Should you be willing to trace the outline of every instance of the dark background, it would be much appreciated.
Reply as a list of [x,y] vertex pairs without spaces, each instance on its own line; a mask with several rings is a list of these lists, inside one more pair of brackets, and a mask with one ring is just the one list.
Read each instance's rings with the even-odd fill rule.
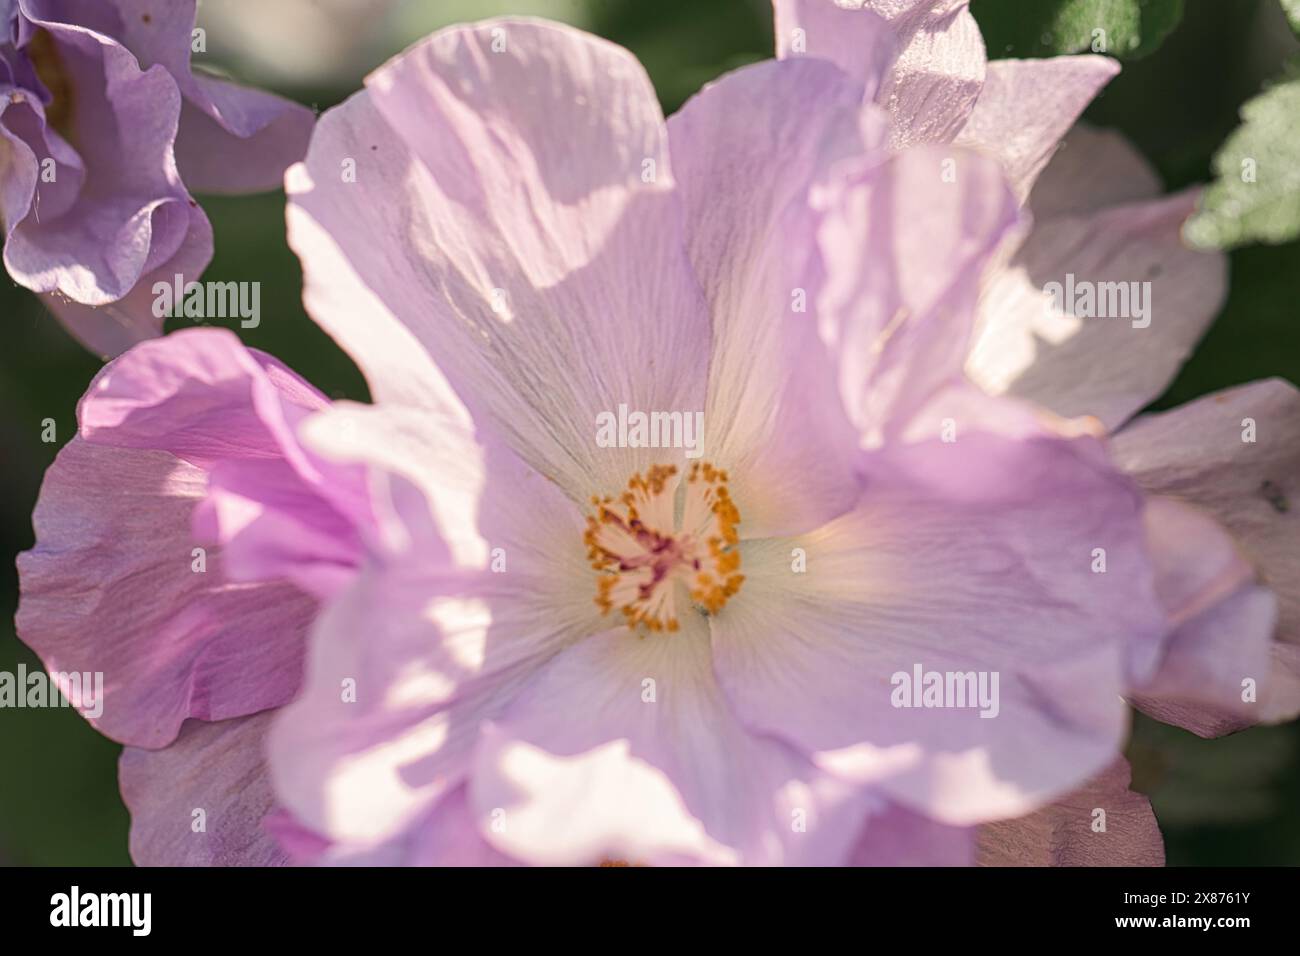
[[[642,59],[669,113],[702,85],[725,70],[772,55],[770,12],[766,0],[559,0],[507,3],[454,0],[401,4],[331,75],[316,69],[308,82],[297,81],[275,62],[242,55],[238,42],[228,42],[222,55],[222,23],[207,24],[215,59],[237,76],[325,109],[357,89],[365,69],[442,24],[504,13],[530,13],[564,19],[625,45]],[[1237,111],[1298,48],[1273,0],[1187,0],[1185,17],[1173,34],[1151,56],[1129,63],[1088,111],[1088,121],[1122,130],[1158,168],[1170,190],[1210,179],[1212,152],[1238,124]],[[1151,796],[1166,837],[1169,864],[1300,864],[1300,725],[1254,729],[1210,742],[1139,717],[1130,748],[1135,787]],[[70,709],[0,710],[0,864],[127,865],[127,815],[116,790],[117,745],[98,735]],[[75,429],[75,404],[101,363],[74,343],[28,292],[0,279],[0,626],[0,671],[40,664],[12,633],[18,585],[11,557],[32,544],[30,517],[44,469]],[[299,265],[285,244],[282,194],[240,198],[201,198],[216,230],[216,255],[205,279],[262,281],[262,325],[240,333],[248,344],[273,353],[334,397],[368,398],[359,372],[302,311]],[[1300,241],[1278,246],[1244,248],[1231,253],[1231,293],[1225,308],[1191,360],[1156,407],[1175,405],[1215,389],[1275,375],[1300,383]],[[42,443],[42,419],[57,420],[58,443]],[[265,24],[265,30],[283,29],[286,45],[296,41],[292,23]]]

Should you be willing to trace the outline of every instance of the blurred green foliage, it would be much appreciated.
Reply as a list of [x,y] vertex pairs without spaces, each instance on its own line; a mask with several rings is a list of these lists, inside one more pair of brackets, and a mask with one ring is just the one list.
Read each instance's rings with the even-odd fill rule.
[[[1121,129],[1153,161],[1170,189],[1210,180],[1212,155],[1238,123],[1237,111],[1297,49],[1275,0],[1187,0],[1184,19],[1154,54],[1130,62],[1088,111],[1088,121]],[[1295,726],[1255,729],[1211,742],[1139,717],[1130,750],[1137,787],[1150,794],[1161,818],[1171,864],[1300,864],[1300,730]],[[0,710],[0,862],[23,864],[125,864],[128,821],[116,789],[116,746],[98,735],[70,710]],[[675,110],[699,86],[728,69],[771,55],[770,9],[765,1],[629,0],[452,0],[404,6],[391,53],[444,23],[511,12],[549,15],[591,30],[629,47],[647,67],[667,111]],[[0,449],[0,539],[7,557],[32,545],[30,517],[43,471],[75,429],[75,404],[100,364],[71,341],[28,292],[0,281]],[[349,359],[311,322],[302,309],[299,266],[284,239],[282,194],[246,198],[203,198],[216,232],[216,255],[206,279],[262,282],[262,323],[258,329],[238,330],[248,344],[277,355],[332,396],[366,399],[365,383]],[[1222,387],[1276,374],[1300,383],[1299,242],[1267,247],[1251,246],[1231,252],[1231,294],[1219,320],[1157,407],[1167,407]],[[11,633],[18,584],[11,559],[0,565],[0,671],[39,664]],[[323,110],[351,93],[360,77],[345,77],[335,90],[281,90]],[[1020,26],[985,23],[1002,48],[990,43],[991,56],[1005,55]],[[42,420],[57,421],[58,444],[41,442]],[[977,17],[997,5],[991,0],[975,0]],[[1144,40],[1153,27],[1141,21]]]
[[1300,58],[1290,62],[1285,74],[1263,93],[1247,102],[1241,110],[1242,123],[1215,155],[1214,166],[1218,178],[1207,191],[1201,209],[1188,224],[1186,234],[1190,241],[1203,247],[1228,248],[1252,242],[1280,243],[1300,236],[1300,121]]
[[1177,25],[1183,14],[1183,0],[973,0],[971,10],[978,20],[990,57],[1036,57],[1087,52],[1106,53],[1124,59],[1132,59],[1151,54]]
[[1300,34],[1300,0],[1280,0],[1292,29],[1298,34]]

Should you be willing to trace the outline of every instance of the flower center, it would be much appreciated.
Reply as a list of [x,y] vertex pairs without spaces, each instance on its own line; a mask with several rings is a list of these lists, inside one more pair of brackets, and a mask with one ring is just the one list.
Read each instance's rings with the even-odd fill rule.
[[596,603],[604,615],[618,609],[631,629],[641,626],[653,632],[678,630],[677,604],[679,584],[686,586],[691,600],[705,614],[717,613],[742,586],[736,528],[741,517],[727,490],[727,473],[707,463],[693,463],[684,483],[679,480],[677,466],[655,465],[644,475],[634,473],[621,495],[591,498],[596,514],[588,516],[584,538],[592,568],[598,573]]

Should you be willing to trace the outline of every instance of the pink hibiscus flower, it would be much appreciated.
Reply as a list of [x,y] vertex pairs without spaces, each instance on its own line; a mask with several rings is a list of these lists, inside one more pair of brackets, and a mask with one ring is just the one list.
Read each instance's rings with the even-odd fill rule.
[[[1169,325],[1189,344],[1218,306],[1222,260],[1181,250],[1171,201],[1102,188],[1100,212],[1041,197],[1035,183],[1065,130],[1114,67],[1094,57],[989,66],[966,5],[891,2],[872,12],[778,3],[779,58],[723,76],[665,123],[645,74],[626,51],[577,31],[538,21],[496,21],[439,32],[374,73],[365,90],[321,119],[305,162],[289,171],[289,235],[304,264],[307,308],[366,372],[376,404],[329,403],[284,367],[219,331],[195,330],[139,346],[106,368],[81,403],[81,431],[50,470],[36,514],[37,547],[23,557],[19,632],[51,668],[105,671],[103,732],[128,744],[121,767],[137,862],[267,863],[302,860],[409,864],[1159,862],[1161,847],[1145,799],[1127,792],[1125,696],[1176,720],[1258,720],[1294,711],[1294,693],[1268,672],[1275,608],[1242,548],[1282,592],[1294,594],[1271,502],[1221,481],[1231,450],[1201,474],[1200,406],[1138,422],[1104,439],[1164,386],[1175,365],[1110,359]],[[1043,358],[1072,364],[1035,394],[1037,351],[1014,369],[979,359],[988,336],[1033,336],[1035,315],[1009,307],[1053,228],[1106,246],[1105,217],[1135,268],[1204,269],[1211,285],[1182,315],[1141,328],[1083,325]],[[903,690],[913,674],[970,675],[982,707]],[[1231,412],[1274,423],[1295,394],[1267,385],[1238,392]],[[627,409],[670,422],[704,421],[697,441],[638,441]],[[1265,463],[1281,495],[1291,480],[1277,438]],[[1077,252],[1064,255],[1080,274],[1128,267]],[[1092,834],[1093,808],[1108,808],[1114,825]],[[201,806],[213,832],[191,830]],[[601,440],[613,416],[621,441]]]

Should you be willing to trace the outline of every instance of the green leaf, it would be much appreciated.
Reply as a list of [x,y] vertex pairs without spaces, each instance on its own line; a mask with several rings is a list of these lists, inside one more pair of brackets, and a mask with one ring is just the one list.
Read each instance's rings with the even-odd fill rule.
[[1300,37],[1300,0],[1280,0],[1281,4],[1294,32]]
[[1204,247],[1229,248],[1251,242],[1282,243],[1300,235],[1300,127],[1295,118],[1300,115],[1300,75],[1292,68],[1287,77],[1241,107],[1242,125],[1228,137],[1214,157],[1216,180],[1206,192],[1199,211],[1186,225],[1184,233],[1189,242]]
[[1106,53],[1123,59],[1135,59],[1151,53],[1176,26],[1183,15],[1183,0],[973,0],[971,10],[981,29],[990,58],[1017,57],[1040,57],[1083,52]]

